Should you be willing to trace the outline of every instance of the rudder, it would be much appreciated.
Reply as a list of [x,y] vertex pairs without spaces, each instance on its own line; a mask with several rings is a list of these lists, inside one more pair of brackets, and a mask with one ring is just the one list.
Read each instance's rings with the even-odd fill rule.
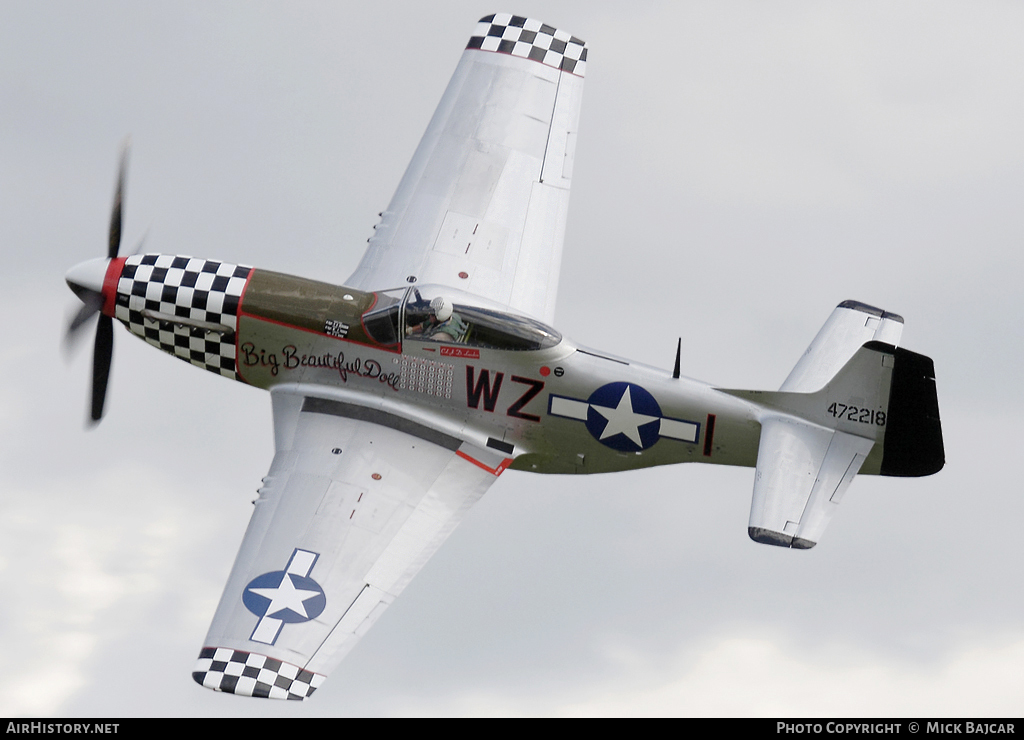
[[[883,455],[879,473],[884,476],[915,477],[931,475],[942,469],[945,461],[935,379],[934,363],[929,357],[896,347],[887,347],[894,354],[894,362],[888,408],[888,417],[883,445]],[[879,343],[870,342],[864,346],[870,348]]]

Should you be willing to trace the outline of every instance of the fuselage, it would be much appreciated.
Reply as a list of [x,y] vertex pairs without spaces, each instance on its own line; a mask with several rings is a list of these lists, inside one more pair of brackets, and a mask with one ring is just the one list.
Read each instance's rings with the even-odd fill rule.
[[[253,268],[180,256],[151,254],[111,260],[104,282],[104,310],[145,341],[194,365],[266,390],[285,385],[297,387],[325,413],[360,414],[423,436],[460,440],[504,459],[503,467],[542,473],[599,473],[686,462],[755,466],[760,430],[755,406],[699,382],[576,345],[552,328],[483,299],[440,286],[416,286],[369,292]],[[460,331],[430,335],[422,329],[428,299],[443,294],[454,303]]]

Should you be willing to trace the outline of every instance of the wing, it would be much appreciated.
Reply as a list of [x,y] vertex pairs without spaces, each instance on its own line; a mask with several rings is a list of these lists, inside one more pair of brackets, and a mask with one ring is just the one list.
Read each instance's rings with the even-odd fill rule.
[[439,283],[490,297],[548,322],[553,318],[587,51],[583,41],[535,20],[499,13],[481,19],[400,184],[373,237],[364,258],[346,284],[359,289],[377,290],[414,282]]
[[459,440],[384,411],[319,397],[280,387],[272,391],[276,452],[192,677],[206,688],[249,696],[295,699],[307,698],[410,581],[509,462],[494,453],[470,448]]

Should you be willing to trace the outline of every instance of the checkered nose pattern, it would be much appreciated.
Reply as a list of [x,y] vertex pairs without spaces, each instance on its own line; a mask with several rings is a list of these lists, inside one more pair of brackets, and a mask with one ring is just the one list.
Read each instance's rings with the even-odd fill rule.
[[192,364],[232,379],[237,379],[235,335],[239,302],[253,268],[182,256],[147,254],[130,256],[125,261],[117,286],[114,316],[132,332],[150,344]]

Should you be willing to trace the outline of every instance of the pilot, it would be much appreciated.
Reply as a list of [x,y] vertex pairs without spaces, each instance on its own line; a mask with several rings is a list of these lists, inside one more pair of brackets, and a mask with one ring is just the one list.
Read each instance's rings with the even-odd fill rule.
[[406,334],[410,336],[420,335],[425,339],[444,342],[458,342],[463,339],[468,328],[468,324],[454,310],[453,304],[445,297],[436,297],[430,303],[431,313],[419,325],[411,326]]

